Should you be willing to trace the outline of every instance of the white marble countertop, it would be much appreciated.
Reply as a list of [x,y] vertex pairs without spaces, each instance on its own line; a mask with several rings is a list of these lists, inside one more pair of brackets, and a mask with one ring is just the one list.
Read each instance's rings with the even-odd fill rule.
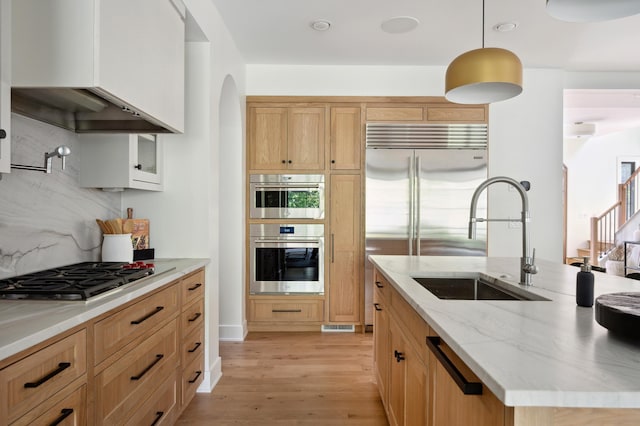
[[152,262],[156,265],[155,274],[86,301],[11,300],[0,300],[0,360],[4,359],[56,335],[72,328],[125,303],[161,287],[166,284],[208,264],[210,260],[204,259],[154,259],[146,262]]
[[[593,308],[577,307],[575,300],[576,275],[580,268],[541,260],[537,261],[541,271],[533,277],[533,285],[526,288],[517,284],[519,277],[519,258],[372,256],[371,260],[416,310],[506,406],[530,406],[640,408],[640,341],[633,341],[613,335],[595,321]],[[441,300],[415,282],[411,277],[468,276],[477,273],[504,280],[517,287],[547,298],[551,301],[489,301]],[[640,282],[595,271],[595,295],[625,291],[640,292]]]

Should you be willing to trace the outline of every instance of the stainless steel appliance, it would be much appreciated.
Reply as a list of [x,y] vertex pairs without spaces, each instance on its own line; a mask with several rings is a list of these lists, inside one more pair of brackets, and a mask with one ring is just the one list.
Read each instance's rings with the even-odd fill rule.
[[324,224],[251,224],[249,232],[250,240],[250,294],[324,294]]
[[0,299],[42,299],[65,300],[87,300],[143,278],[153,274],[155,265],[142,262],[137,262],[132,264],[119,262],[82,262],[0,280]]
[[[486,125],[409,125],[367,124],[366,174],[366,255],[379,254],[416,255],[486,255],[486,224],[478,224],[476,241],[468,238],[468,223],[469,207],[474,189],[487,178],[486,137]],[[372,265],[367,259],[365,265],[365,324],[373,324],[372,298],[373,289]],[[478,202],[478,211],[486,212],[486,193]]]
[[308,174],[294,175],[273,174],[265,175],[250,175],[250,218],[255,219],[271,218],[280,219],[324,219],[325,190],[325,182],[324,175]]

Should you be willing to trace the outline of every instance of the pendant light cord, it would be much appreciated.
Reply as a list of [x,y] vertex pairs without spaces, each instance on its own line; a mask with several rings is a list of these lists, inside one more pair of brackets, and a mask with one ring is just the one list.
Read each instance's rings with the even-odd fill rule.
[[485,0],[482,0],[482,47],[484,50],[485,46],[485,31],[484,33],[485,25]]

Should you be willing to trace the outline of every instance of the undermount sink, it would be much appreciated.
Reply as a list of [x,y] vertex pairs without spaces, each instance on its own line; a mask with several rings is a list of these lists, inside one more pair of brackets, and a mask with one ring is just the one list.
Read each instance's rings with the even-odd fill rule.
[[448,278],[438,277],[436,278],[412,278],[417,282],[440,299],[457,300],[499,300],[532,301],[548,301],[548,299],[518,288],[497,282],[493,283],[488,282],[479,278]]

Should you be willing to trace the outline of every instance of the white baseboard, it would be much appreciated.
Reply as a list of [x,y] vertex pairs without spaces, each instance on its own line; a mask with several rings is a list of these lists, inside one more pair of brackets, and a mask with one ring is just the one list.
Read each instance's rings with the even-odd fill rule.
[[211,367],[209,371],[205,371],[205,373],[203,381],[200,385],[197,390],[198,393],[211,393],[214,388],[219,381],[222,376],[221,365],[221,359],[219,356]]
[[219,341],[244,341],[248,332],[247,323],[245,320],[242,325],[219,325]]

